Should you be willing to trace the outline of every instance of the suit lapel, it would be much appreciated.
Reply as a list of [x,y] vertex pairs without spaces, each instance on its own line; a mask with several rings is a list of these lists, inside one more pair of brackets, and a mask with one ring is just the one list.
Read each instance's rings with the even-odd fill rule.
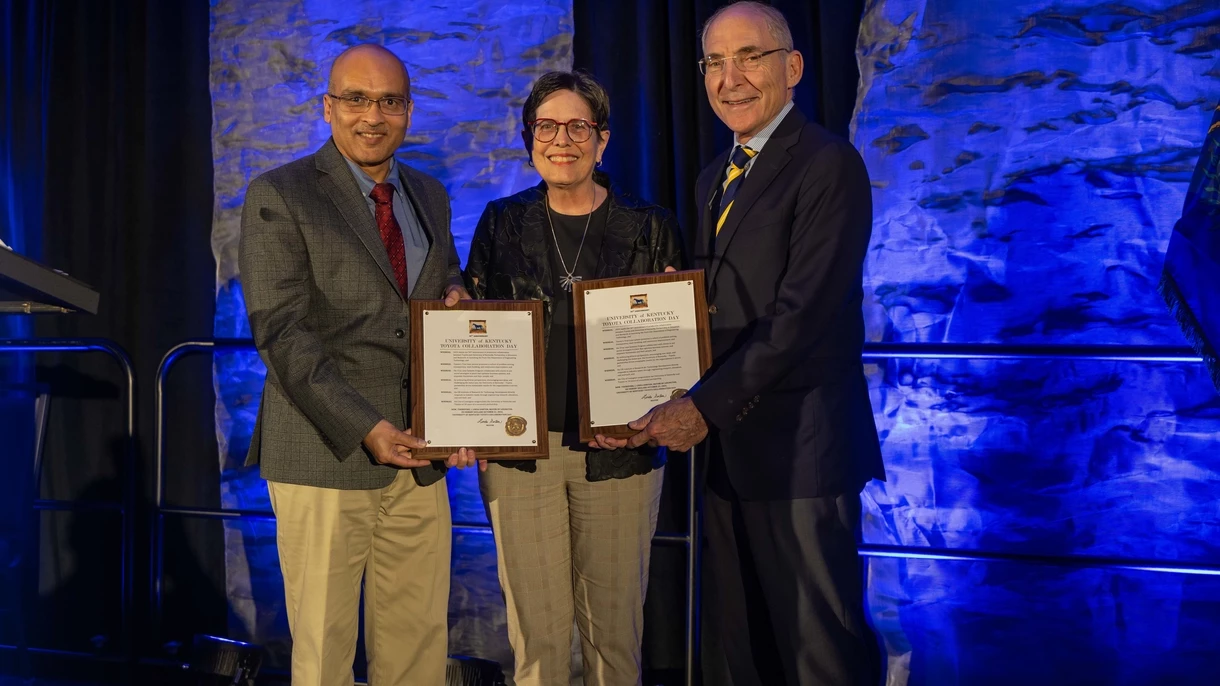
[[[741,184],[725,222],[715,239],[715,253],[712,260],[711,272],[713,281],[723,263],[725,254],[742,225],[744,218],[761,195],[770,185],[790,159],[788,152],[777,145],[772,146],[776,141],[769,141],[763,151],[759,153]],[[714,232],[714,219],[711,227]]]
[[705,270],[706,286],[709,298],[713,291],[713,282],[711,278],[712,252],[712,238],[714,231],[721,178],[724,174],[728,153],[726,152],[716,158],[703,176],[696,190],[696,197],[699,202],[700,220],[692,238],[694,245],[690,245],[688,254],[692,256],[694,268]]
[[[799,110],[794,107],[779,124],[761,152],[755,158],[738,191],[729,214],[715,240],[715,250],[709,275],[709,281],[714,283],[727,251],[739,230],[749,231],[749,226],[742,228],[745,219],[754,205],[791,159],[789,149],[797,143],[806,120]],[[715,231],[713,219],[710,230]]]
[[368,208],[367,201],[345,161],[331,139],[316,155],[316,168],[323,173],[319,184],[351,229],[361,241],[396,292],[402,295],[375,221]]
[[448,254],[449,242],[438,240],[437,226],[440,220],[432,215],[431,208],[425,201],[425,192],[408,171],[406,166],[399,161],[397,168],[401,182],[423,231],[429,240],[428,252],[415,283],[410,285],[412,298],[434,299],[440,296],[436,293],[428,294],[419,291],[420,283],[430,282],[429,275],[438,270],[445,272],[448,267]]
[[435,243],[436,235],[435,227],[436,221],[424,202],[424,193],[408,172],[406,166],[400,162],[397,167],[401,183],[406,192],[407,198],[412,205],[423,230],[431,243]]

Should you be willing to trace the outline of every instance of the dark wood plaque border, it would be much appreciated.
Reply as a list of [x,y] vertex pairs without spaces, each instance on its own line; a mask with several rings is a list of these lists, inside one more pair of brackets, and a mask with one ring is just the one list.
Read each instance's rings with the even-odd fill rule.
[[[474,447],[478,459],[502,460],[545,459],[549,457],[547,434],[547,416],[543,320],[543,303],[539,301],[463,301],[452,307],[445,307],[443,300],[410,300],[411,353],[412,429],[416,435],[427,438],[424,396],[426,392],[423,373],[423,328],[428,310],[503,311],[527,311],[533,319],[532,334],[536,404],[535,446],[516,446]],[[461,446],[430,446],[422,450],[413,451],[413,455],[425,459],[444,459]]]
[[580,440],[585,442],[593,440],[596,434],[617,438],[627,438],[637,433],[625,425],[603,426],[594,431],[591,425],[590,412],[588,372],[588,355],[584,300],[586,292],[600,289],[685,281],[693,281],[694,303],[696,322],[700,373],[705,373],[711,364],[711,348],[709,332],[708,311],[703,270],[688,270],[661,274],[591,280],[576,282],[573,291],[578,397],[580,424]]

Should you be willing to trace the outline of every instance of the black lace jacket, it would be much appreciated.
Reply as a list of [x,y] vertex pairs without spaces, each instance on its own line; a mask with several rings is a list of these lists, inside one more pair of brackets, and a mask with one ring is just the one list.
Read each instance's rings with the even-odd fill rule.
[[[545,182],[535,187],[488,203],[472,238],[465,275],[467,289],[475,299],[540,300],[544,303],[544,331],[548,342],[552,317],[553,278],[550,258],[551,240],[544,201]],[[606,175],[595,171],[594,181],[609,189],[607,221],[594,279],[662,272],[666,266],[683,267],[679,229],[674,215],[665,208],[627,196],[612,185]],[[589,481],[600,481],[647,473],[665,464],[665,451],[645,447],[639,450],[590,451],[586,460],[586,476]],[[527,461],[505,461],[498,464],[534,472],[535,464]]]

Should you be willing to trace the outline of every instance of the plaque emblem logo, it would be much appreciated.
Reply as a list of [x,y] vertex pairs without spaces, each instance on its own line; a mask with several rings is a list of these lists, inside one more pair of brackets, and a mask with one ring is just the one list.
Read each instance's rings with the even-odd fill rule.
[[505,423],[505,431],[507,435],[515,437],[523,435],[527,427],[527,422],[523,417],[517,416],[509,416]]
[[648,294],[636,294],[634,295],[630,295],[630,310],[644,309],[648,308]]
[[469,335],[488,335],[486,320],[469,320]]

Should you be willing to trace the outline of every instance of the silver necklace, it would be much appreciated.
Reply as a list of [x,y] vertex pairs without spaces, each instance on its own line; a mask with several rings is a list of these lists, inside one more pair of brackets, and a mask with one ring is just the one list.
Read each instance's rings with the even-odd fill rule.
[[569,269],[563,257],[562,252],[559,246],[551,217],[551,211],[549,205],[549,193],[544,194],[544,201],[546,205],[548,221],[558,256],[565,274],[561,278],[561,286],[566,292],[571,292],[574,282],[583,281],[583,277],[574,275],[574,270],[578,266],[579,258],[584,246],[596,201],[596,189],[594,189],[590,210],[578,249],[572,268]]

